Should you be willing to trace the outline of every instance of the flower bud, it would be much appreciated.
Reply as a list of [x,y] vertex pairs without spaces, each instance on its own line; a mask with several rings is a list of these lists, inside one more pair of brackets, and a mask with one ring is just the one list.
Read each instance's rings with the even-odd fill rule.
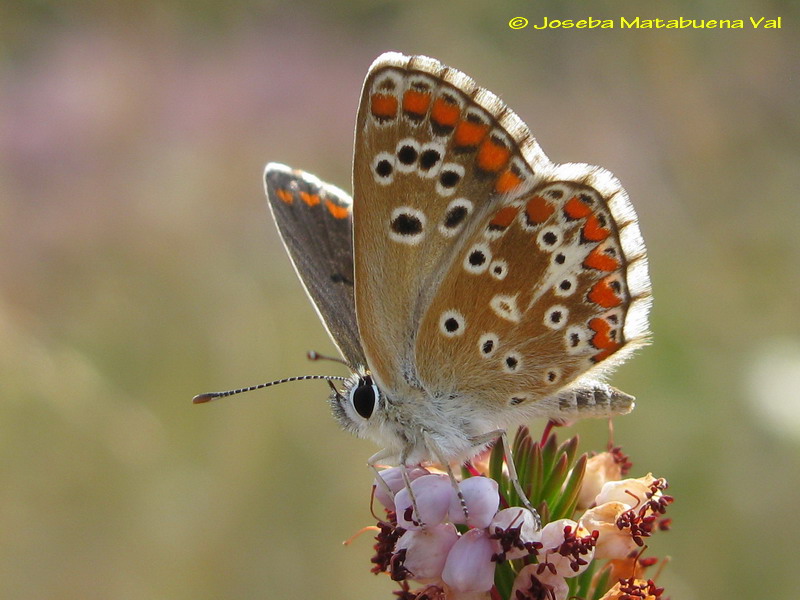
[[586,465],[577,504],[578,508],[587,508],[593,504],[602,487],[606,482],[619,480],[622,475],[622,466],[615,458],[614,454],[607,452],[602,452],[588,459]]

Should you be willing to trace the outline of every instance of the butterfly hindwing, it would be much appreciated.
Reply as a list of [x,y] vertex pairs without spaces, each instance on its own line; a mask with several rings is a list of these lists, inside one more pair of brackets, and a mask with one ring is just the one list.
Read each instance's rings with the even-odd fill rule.
[[[520,197],[507,199],[482,220],[454,261],[420,324],[416,347],[421,379],[429,389],[442,390],[495,407],[512,406],[536,414],[536,404],[584,376],[603,372],[646,338],[646,315],[651,298],[645,253],[635,216],[620,183],[605,170],[587,165],[560,165],[547,170],[547,180]],[[553,410],[549,403],[541,402],[540,411]]]
[[265,185],[271,211],[296,271],[334,341],[348,362],[353,366],[366,364],[360,343],[354,308],[354,270],[352,240],[352,200],[345,192],[321,181],[312,175],[275,163],[269,163],[265,172]]

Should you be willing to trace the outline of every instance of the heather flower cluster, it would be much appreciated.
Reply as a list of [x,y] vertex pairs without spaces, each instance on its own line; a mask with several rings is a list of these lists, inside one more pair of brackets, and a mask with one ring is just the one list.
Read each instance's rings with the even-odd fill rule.
[[495,448],[484,465],[475,460],[464,469],[460,482],[453,482],[449,476],[421,467],[407,469],[408,487],[399,466],[381,471],[373,489],[387,516],[378,523],[372,572],[385,573],[400,584],[400,600],[564,600],[577,597],[586,600],[652,600],[662,598],[662,591],[644,572],[659,560],[643,557],[647,537],[670,526],[664,514],[672,498],[664,493],[668,483],[649,474],[638,478],[625,478],[632,465],[617,447],[591,457],[584,454],[577,458],[577,437],[559,446],[553,433],[542,443],[534,443],[524,427],[514,440],[514,454],[521,485],[543,520],[541,529],[533,512],[523,507],[507,475],[501,449]]

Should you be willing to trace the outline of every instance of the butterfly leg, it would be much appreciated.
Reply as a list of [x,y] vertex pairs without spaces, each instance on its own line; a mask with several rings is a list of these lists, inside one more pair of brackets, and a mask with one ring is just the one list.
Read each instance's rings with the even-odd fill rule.
[[400,456],[401,462],[400,461],[401,472],[405,486],[408,491],[412,506],[413,512],[416,517],[421,529],[425,531],[426,525],[422,519],[419,510],[415,494],[411,485],[411,481],[408,472],[408,468],[406,463],[407,454],[405,450]]
[[[408,472],[408,468],[406,464],[407,452],[404,451],[400,457],[400,466],[405,488],[408,489],[409,495],[414,513],[419,521],[421,529],[425,529],[426,525],[420,518],[417,502],[414,492],[411,486],[411,481]],[[379,483],[390,496],[394,497],[394,493],[382,477],[376,465],[381,461],[394,455],[388,449],[384,449],[371,456],[368,460],[368,466],[376,473]]]
[[465,518],[465,522],[469,524],[469,513],[464,496],[459,486],[459,483],[452,470],[450,463],[446,460],[442,458],[442,455],[435,443],[425,431],[422,432],[427,446],[430,450],[437,462],[444,466],[449,478],[454,491],[457,496]]
[[451,483],[457,496],[465,518],[465,522],[469,524],[469,513],[466,501],[461,490],[449,463],[445,463],[447,473],[449,477]]
[[391,455],[391,453],[387,449],[383,449],[370,457],[367,462],[368,466],[376,473],[376,481],[379,481],[378,485],[382,486],[385,492],[387,492],[390,497],[394,498],[394,493],[381,475],[376,465]]
[[531,511],[534,516],[537,529],[541,529],[541,518],[537,510],[531,504],[522,488],[518,478],[510,444],[505,429],[500,429],[481,435],[473,440],[476,447],[484,445],[494,441],[499,437],[501,441],[508,470],[509,478],[524,507]]

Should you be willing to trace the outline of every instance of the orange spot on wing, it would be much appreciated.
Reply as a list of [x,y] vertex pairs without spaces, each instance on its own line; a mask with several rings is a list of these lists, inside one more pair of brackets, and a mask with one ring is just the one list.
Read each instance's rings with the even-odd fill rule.
[[517,186],[522,182],[522,178],[510,170],[505,170],[498,178],[495,184],[495,191],[499,193],[504,193],[508,192]]
[[460,107],[456,104],[447,101],[442,98],[437,98],[434,102],[431,111],[431,120],[438,125],[444,127],[451,127],[455,125],[458,120],[460,113]]
[[404,111],[418,115],[424,115],[427,111],[430,101],[430,93],[412,89],[410,89],[405,92],[403,99],[403,109]]
[[621,304],[622,300],[611,287],[607,277],[597,282],[591,289],[588,294],[589,300],[598,305],[604,308],[611,308]]
[[619,261],[615,258],[601,251],[600,247],[596,247],[589,253],[583,263],[584,266],[590,268],[602,271],[615,271],[619,266]]
[[495,229],[506,229],[513,221],[519,211],[518,207],[511,206],[507,206],[500,209],[493,217],[489,223],[489,227]]
[[595,333],[591,340],[592,345],[602,351],[592,356],[593,362],[600,362],[615,352],[622,347],[622,343],[612,338],[612,327],[605,319],[597,317],[590,320],[588,324]]
[[476,160],[479,168],[485,171],[494,172],[498,171],[506,165],[510,157],[511,153],[509,149],[495,142],[491,138],[483,141],[479,148]]
[[326,200],[325,203],[326,207],[331,215],[337,219],[343,219],[348,217],[350,213],[349,207],[345,206],[341,206],[336,204],[329,200]]
[[300,194],[301,199],[309,206],[315,206],[320,203],[320,197],[316,194],[312,194],[305,192],[301,191]]
[[601,226],[598,218],[594,215],[590,215],[587,220],[582,230],[583,237],[587,240],[597,242],[599,242],[607,238],[610,234],[610,230]]
[[589,321],[588,325],[595,333],[591,341],[592,345],[600,349],[606,349],[615,343],[610,334],[612,327],[604,318],[596,317]]
[[389,119],[394,118],[397,112],[398,105],[398,101],[396,97],[388,94],[377,93],[372,95],[371,100],[371,111],[374,116],[383,119]]
[[622,344],[615,342],[611,344],[610,343],[609,347],[596,354],[591,357],[594,362],[600,362],[608,357],[615,352],[621,348]]
[[287,190],[283,189],[276,189],[276,195],[285,203],[290,205],[293,201],[293,197],[292,193]]
[[530,224],[541,224],[548,220],[555,210],[555,208],[542,197],[537,195],[530,199],[526,205],[526,215],[527,219]]
[[584,218],[592,213],[592,208],[575,195],[570,200],[568,200],[564,207],[564,212],[570,217],[574,219]]
[[486,135],[489,129],[489,125],[481,123],[474,122],[467,120],[459,122],[453,137],[456,146],[461,147],[473,147],[478,145]]

